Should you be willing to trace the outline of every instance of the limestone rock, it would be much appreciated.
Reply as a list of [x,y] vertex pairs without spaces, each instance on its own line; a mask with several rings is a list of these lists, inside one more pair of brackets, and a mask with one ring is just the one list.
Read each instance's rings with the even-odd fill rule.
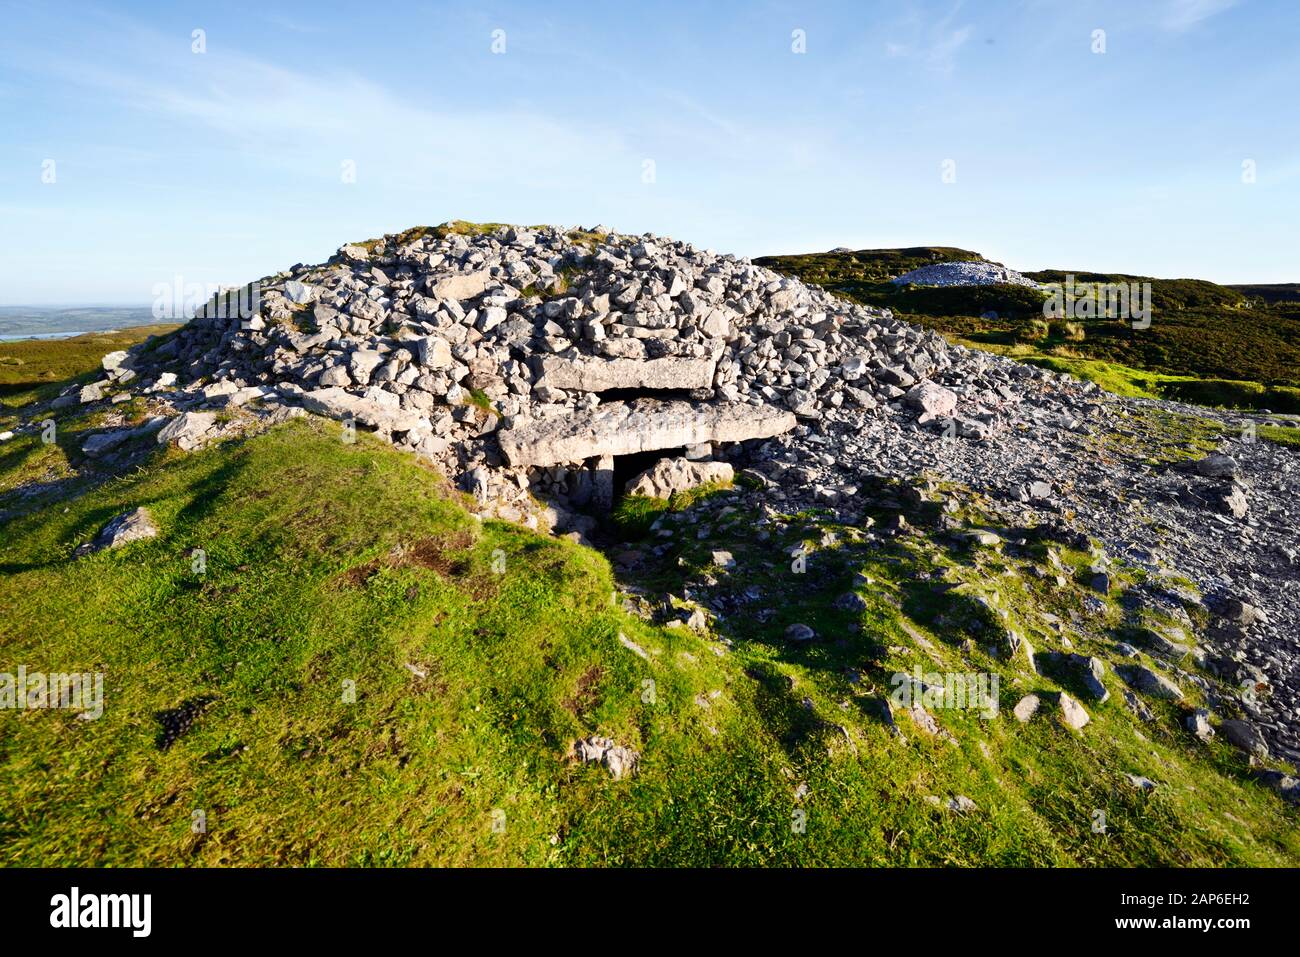
[[1062,721],[1069,727],[1075,730],[1080,730],[1089,723],[1090,717],[1081,704],[1067,693],[1062,692],[1059,697],[1059,707]]
[[597,455],[623,455],[708,442],[734,442],[782,434],[795,427],[794,415],[785,411],[736,403],[707,405],[676,400],[660,403],[644,399],[604,404],[591,412],[560,419],[534,420],[499,433],[500,448],[510,465],[548,466],[582,461]]
[[1121,665],[1116,667],[1115,671],[1130,687],[1154,697],[1169,700],[1180,700],[1184,697],[1181,689],[1167,678],[1142,665]]
[[1021,723],[1027,723],[1034,715],[1038,710],[1040,706],[1040,698],[1034,694],[1028,694],[1021,698],[1013,708],[1013,714],[1017,721]]
[[904,398],[908,405],[932,417],[949,417],[956,409],[958,399],[956,393],[933,382],[924,382],[916,385],[907,392]]
[[132,542],[156,537],[160,532],[147,508],[137,507],[110,520],[98,533],[92,543],[79,547],[77,554],[85,554],[96,551],[115,548]]
[[158,443],[164,445],[174,441],[181,450],[191,451],[199,447],[215,425],[216,417],[214,413],[202,412],[185,412],[170,421],[158,432],[157,439]]
[[666,499],[676,492],[683,492],[710,483],[730,484],[734,477],[734,469],[728,462],[692,461],[685,458],[663,458],[649,469],[629,481],[624,488],[627,494]]
[[535,360],[539,384],[554,388],[596,393],[619,389],[647,389],[685,391],[708,388],[712,385],[716,364],[715,358],[666,357],[653,359],[604,358],[594,357],[567,358],[544,356]]
[[607,768],[615,781],[634,775],[639,765],[640,756],[638,752],[617,744],[610,738],[594,735],[574,742],[573,751],[576,758],[583,763],[596,762]]

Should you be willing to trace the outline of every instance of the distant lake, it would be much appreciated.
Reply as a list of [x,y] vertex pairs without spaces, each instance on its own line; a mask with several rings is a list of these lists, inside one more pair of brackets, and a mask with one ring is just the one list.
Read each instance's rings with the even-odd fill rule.
[[92,307],[0,306],[0,341],[31,338],[56,338],[91,332],[101,332],[157,323],[150,306],[130,307]]

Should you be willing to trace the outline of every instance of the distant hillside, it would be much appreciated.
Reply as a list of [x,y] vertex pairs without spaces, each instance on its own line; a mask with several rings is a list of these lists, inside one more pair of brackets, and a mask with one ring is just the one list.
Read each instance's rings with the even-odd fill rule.
[[754,261],[768,268],[785,272],[798,272],[805,281],[812,281],[824,286],[847,282],[870,283],[882,283],[911,270],[939,262],[974,261],[988,261],[979,253],[954,247],[920,246],[904,248],[846,251],[761,257]]
[[1269,303],[1288,302],[1300,302],[1300,283],[1282,283],[1278,284],[1233,284],[1226,287],[1240,292],[1248,298],[1262,300]]
[[1169,279],[1053,269],[1023,274],[1042,283],[1061,282],[1073,274],[1076,282],[1151,283],[1151,327],[1135,330],[1127,320],[1086,319],[1069,328],[1043,323],[1043,293],[1017,286],[947,287],[896,287],[888,280],[909,270],[932,262],[984,259],[978,253],[947,247],[915,247],[761,257],[756,263],[819,285],[853,300],[889,309],[965,343],[1094,379],[1106,387],[1129,394],[1148,394],[1218,405],[1300,411],[1300,284],[1228,286],[1197,279]]

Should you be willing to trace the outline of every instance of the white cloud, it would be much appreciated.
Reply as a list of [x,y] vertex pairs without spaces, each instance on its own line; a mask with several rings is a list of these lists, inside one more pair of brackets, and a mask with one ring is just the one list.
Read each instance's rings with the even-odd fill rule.
[[966,44],[972,32],[972,28],[967,26],[954,29],[942,31],[931,44],[926,54],[926,62],[931,68],[944,72],[951,72],[954,67],[956,53]]
[[1189,29],[1201,22],[1237,5],[1241,0],[1168,0],[1161,23],[1166,29],[1177,32]]
[[[358,180],[411,189],[431,185],[486,186],[506,180],[521,188],[589,187],[594,180],[626,179],[636,183],[641,162],[617,131],[541,111],[524,99],[481,107],[462,105],[450,80],[444,91],[436,85],[396,91],[349,72],[306,74],[226,50],[194,55],[141,30],[133,34],[134,51],[99,63],[45,56],[27,63],[32,72],[53,76],[109,103],[127,107],[157,132],[157,143],[173,144],[188,134],[195,148],[214,154],[232,154],[232,161],[291,172],[306,179],[339,180],[341,162],[351,159],[357,163]],[[146,132],[143,147],[152,146]]]
[[968,25],[955,26],[954,21],[964,5],[964,0],[957,0],[945,14],[934,16],[917,6],[908,6],[895,28],[911,35],[905,40],[891,40],[884,43],[886,57],[912,59],[929,70],[945,74],[951,73],[955,69],[957,53],[969,40],[974,28]]

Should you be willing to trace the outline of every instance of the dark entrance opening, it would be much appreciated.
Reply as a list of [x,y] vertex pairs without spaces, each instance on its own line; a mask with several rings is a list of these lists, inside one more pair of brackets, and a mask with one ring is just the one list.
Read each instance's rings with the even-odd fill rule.
[[675,448],[649,451],[614,457],[614,502],[616,503],[623,497],[625,485],[632,479],[653,466],[661,459],[684,456],[684,448]]
[[691,394],[690,390],[667,390],[640,388],[618,388],[599,392],[600,400],[603,403],[618,401],[629,401],[646,398],[662,401],[677,400],[691,401]]

